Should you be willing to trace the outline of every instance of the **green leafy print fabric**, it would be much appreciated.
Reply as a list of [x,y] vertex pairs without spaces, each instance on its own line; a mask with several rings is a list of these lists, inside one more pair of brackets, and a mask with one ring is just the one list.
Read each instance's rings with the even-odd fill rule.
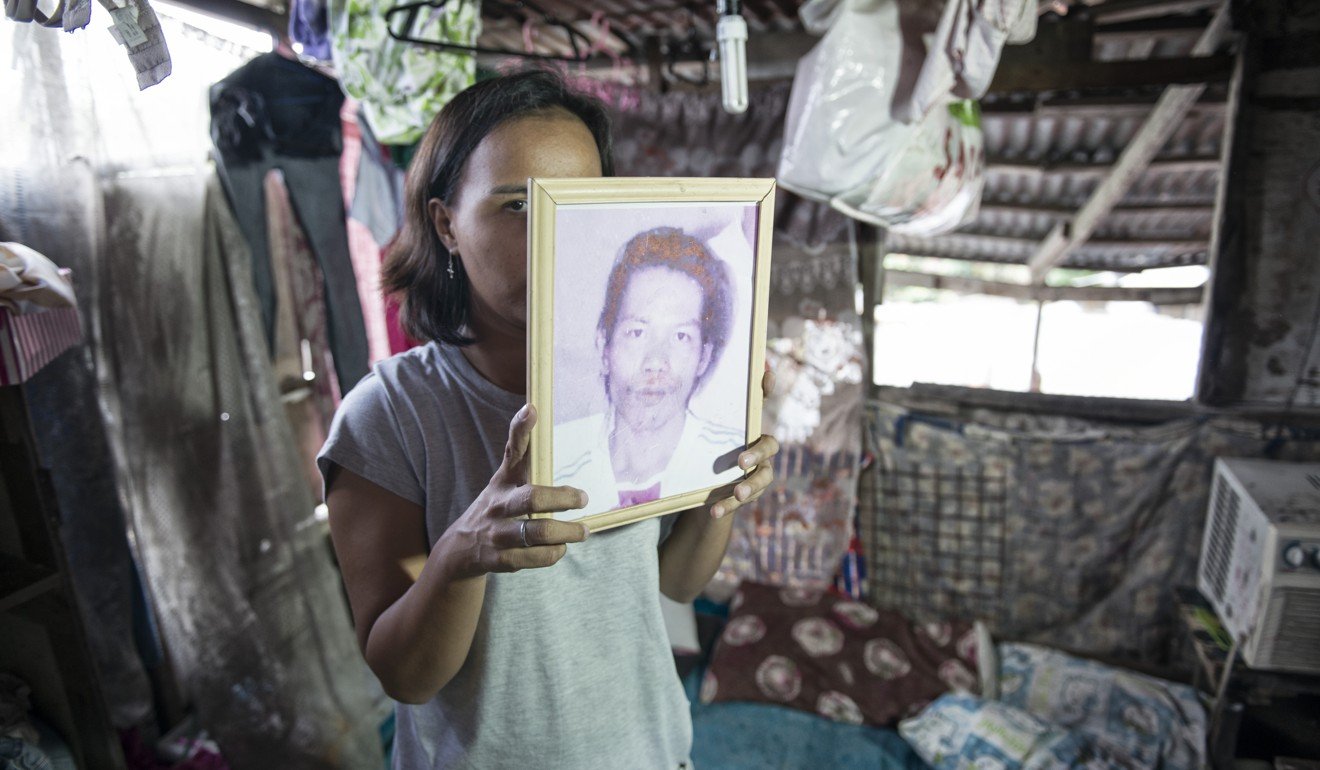
[[[333,61],[345,92],[361,103],[370,126],[382,144],[411,144],[419,140],[430,120],[448,100],[475,81],[475,57],[395,40],[389,36],[385,15],[397,0],[331,0],[329,5]],[[445,3],[441,8],[423,6],[411,31],[415,37],[472,45],[480,33],[480,3],[475,0]],[[401,25],[405,19],[396,16],[394,24]]]

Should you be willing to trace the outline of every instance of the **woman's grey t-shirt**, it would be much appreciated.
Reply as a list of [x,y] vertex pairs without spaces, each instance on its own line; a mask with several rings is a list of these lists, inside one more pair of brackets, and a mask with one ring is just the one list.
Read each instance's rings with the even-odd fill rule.
[[[661,615],[658,572],[659,519],[654,519],[592,535],[585,543],[570,545],[566,556],[553,567],[489,575],[483,608],[469,656],[455,677],[430,701],[422,705],[396,704],[395,769],[441,768],[677,768],[687,760],[692,738],[689,706],[675,671]],[[463,513],[488,482],[501,459],[511,420],[525,399],[488,383],[452,346],[431,343],[384,360],[344,398],[317,462],[326,478],[332,462],[424,508],[430,545]]]

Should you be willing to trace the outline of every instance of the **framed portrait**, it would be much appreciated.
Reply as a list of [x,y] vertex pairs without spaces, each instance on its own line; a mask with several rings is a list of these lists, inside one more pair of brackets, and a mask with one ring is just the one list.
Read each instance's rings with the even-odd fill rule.
[[761,435],[762,390],[775,185],[772,179],[667,178],[529,179],[528,400],[539,412],[531,437],[530,482],[541,485],[566,485],[583,489],[590,499],[586,508],[554,515],[558,518],[584,521],[594,532],[693,507],[730,494],[733,485],[747,474],[737,466],[738,455]]

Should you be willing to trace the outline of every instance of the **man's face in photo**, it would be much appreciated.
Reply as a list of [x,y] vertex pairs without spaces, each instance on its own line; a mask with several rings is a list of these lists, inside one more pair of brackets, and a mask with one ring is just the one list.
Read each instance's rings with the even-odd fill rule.
[[708,367],[711,350],[703,339],[701,322],[703,294],[700,284],[687,274],[664,267],[646,267],[631,275],[621,298],[617,322],[610,340],[604,340],[604,364],[608,376],[609,400],[616,413],[633,428],[661,424],[684,411],[698,379]]

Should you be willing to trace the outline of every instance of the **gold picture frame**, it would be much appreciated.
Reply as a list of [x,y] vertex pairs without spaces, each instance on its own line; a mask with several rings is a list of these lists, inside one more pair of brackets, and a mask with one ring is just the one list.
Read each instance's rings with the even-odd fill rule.
[[[610,178],[528,180],[528,400],[539,412],[531,434],[529,480],[536,485],[568,484],[586,489],[591,499],[584,513],[566,512],[555,517],[580,521],[595,532],[698,506],[730,494],[733,485],[751,471],[736,468],[736,454],[761,436],[762,391],[775,189],[774,179],[716,178]],[[619,307],[644,266],[614,282],[625,251],[640,237],[693,238],[702,245],[701,259],[713,258],[722,282],[689,276],[700,292],[700,334],[655,331],[649,339],[698,340],[674,370],[655,390],[631,389],[624,374],[611,386],[610,367],[627,372],[613,334],[604,333],[608,307]],[[681,428],[656,483],[638,493],[624,490],[610,461],[617,431],[650,404],[643,396],[666,404],[658,414],[674,415],[678,397],[683,398]],[[732,448],[708,466],[688,462],[687,470],[674,470],[677,460],[726,444]],[[719,296],[725,325],[712,327],[711,298]],[[685,289],[655,285],[656,298],[682,296]],[[563,467],[581,452],[576,476]],[[571,248],[579,258],[567,261],[556,251]],[[562,458],[557,469],[555,454],[557,429]],[[745,403],[740,420],[729,419]],[[642,331],[625,331],[625,336],[642,337]],[[584,477],[602,483],[574,484]],[[683,362],[700,361],[684,370]]]

